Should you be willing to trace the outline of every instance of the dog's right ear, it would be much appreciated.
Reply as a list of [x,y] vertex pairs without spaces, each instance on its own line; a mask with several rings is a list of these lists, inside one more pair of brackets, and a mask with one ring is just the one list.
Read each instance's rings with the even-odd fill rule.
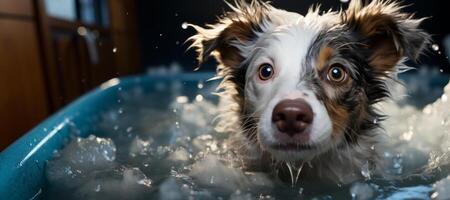
[[270,9],[270,5],[266,3],[254,0],[250,3],[246,3],[244,0],[236,1],[236,6],[229,5],[232,10],[233,11],[225,13],[225,16],[220,18],[216,24],[208,24],[205,28],[195,25],[191,25],[198,33],[187,40],[192,42],[190,48],[195,48],[198,54],[197,60],[201,65],[210,56],[214,56],[219,63],[224,67],[238,67],[243,60],[243,56],[241,55],[242,47],[246,46],[256,38],[258,32],[261,32],[261,27],[263,22],[268,19],[268,13]]

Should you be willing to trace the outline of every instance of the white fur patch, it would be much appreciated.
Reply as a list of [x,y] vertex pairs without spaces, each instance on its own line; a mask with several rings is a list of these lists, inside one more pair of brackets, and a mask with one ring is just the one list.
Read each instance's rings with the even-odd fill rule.
[[[279,10],[274,10],[268,21],[262,23],[262,32],[257,33],[259,39],[243,44],[234,44],[240,50],[241,54],[246,60],[248,67],[246,74],[246,82],[245,95],[252,108],[253,116],[259,117],[259,125],[258,138],[262,148],[272,153],[277,159],[284,160],[288,159],[301,160],[307,160],[321,153],[326,149],[320,148],[303,152],[282,152],[271,149],[271,146],[279,143],[273,136],[278,131],[272,122],[272,112],[275,106],[282,100],[289,99],[303,98],[311,107],[314,114],[314,118],[311,128],[310,139],[309,144],[322,147],[330,146],[329,143],[332,131],[332,123],[325,107],[317,98],[313,91],[304,86],[302,78],[307,69],[305,63],[309,48],[319,33],[325,25],[321,25],[321,23],[311,23],[311,16],[304,17],[298,14]],[[265,81],[258,80],[258,72],[259,66],[266,63],[272,65],[275,71],[274,76],[271,80]]]

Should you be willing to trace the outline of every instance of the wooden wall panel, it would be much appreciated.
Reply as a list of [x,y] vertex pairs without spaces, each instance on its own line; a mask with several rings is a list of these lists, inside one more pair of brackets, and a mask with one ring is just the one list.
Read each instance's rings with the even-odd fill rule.
[[0,101],[0,150],[4,148],[23,134],[47,117],[48,112],[47,97],[44,84],[44,77],[41,65],[38,42],[37,31],[33,21],[5,19],[0,18]]
[[0,0],[0,15],[3,14],[15,15],[26,16],[34,16],[33,1],[34,0]]
[[109,0],[110,6],[111,30],[112,28],[114,42],[116,46],[117,50],[115,57],[117,64],[117,68],[120,76],[126,75],[135,73],[140,72],[141,64],[140,59],[141,53],[139,44],[137,22],[137,10],[135,1],[121,0]]

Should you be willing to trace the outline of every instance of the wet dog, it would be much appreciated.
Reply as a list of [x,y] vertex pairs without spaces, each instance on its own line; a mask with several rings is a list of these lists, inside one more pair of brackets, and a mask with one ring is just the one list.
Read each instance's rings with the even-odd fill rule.
[[386,99],[390,93],[389,84],[395,81],[396,75],[407,67],[403,64],[406,59],[416,60],[429,42],[429,35],[418,27],[423,19],[415,19],[413,15],[401,12],[402,6],[396,2],[376,0],[366,3],[353,0],[347,10],[320,12],[318,7],[312,7],[305,16],[275,8],[268,3],[257,1],[249,2],[239,1],[216,23],[203,27],[192,25],[198,33],[189,39],[198,53],[198,59],[200,64],[212,55],[218,62],[217,73],[223,80],[219,87],[222,97],[229,101],[218,126],[233,134],[234,145],[249,168],[276,168],[281,163],[286,163],[290,170],[297,168],[299,173],[306,162],[302,174],[318,179],[331,180],[343,183],[369,176],[382,166],[379,159],[383,141],[383,132],[380,124],[384,116],[375,108],[375,104]]

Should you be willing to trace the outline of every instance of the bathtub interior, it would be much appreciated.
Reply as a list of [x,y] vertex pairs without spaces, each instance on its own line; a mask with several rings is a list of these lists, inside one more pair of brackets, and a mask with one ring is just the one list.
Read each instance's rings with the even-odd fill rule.
[[[448,179],[449,171],[445,169],[433,172],[432,176],[413,176],[397,181],[390,181],[374,178],[347,185],[338,185],[334,188],[324,190],[320,187],[308,187],[308,183],[301,183],[293,187],[272,179],[265,174],[256,172],[246,172],[234,166],[235,155],[229,152],[224,142],[227,136],[217,133],[214,128],[214,119],[218,112],[218,98],[213,95],[218,81],[206,81],[214,75],[198,73],[192,74],[131,77],[123,79],[113,79],[56,114],[22,138],[0,155],[0,171],[9,173],[0,173],[0,191],[11,199],[57,199],[62,195],[66,195],[68,199],[183,199],[187,198],[202,199],[281,199],[293,197],[323,199],[402,199],[410,197],[426,199],[448,197],[444,192],[449,183]],[[438,108],[433,102],[444,104],[443,87],[448,83],[448,77],[438,74],[431,75],[416,74],[401,76],[408,91],[398,92],[394,98],[396,102],[385,107],[397,121],[389,121],[387,130],[395,133],[397,144],[404,150],[414,145],[434,144],[418,142],[424,134],[417,133],[410,135],[409,126],[419,123],[413,131],[419,131],[425,126],[416,121],[426,119],[427,107]],[[434,159],[444,161],[449,159],[445,153],[439,154],[431,150],[426,153],[415,151],[405,151],[401,154],[390,152],[385,154],[392,162],[392,173],[401,173],[415,167],[406,163],[413,161],[427,166]],[[447,124],[445,116],[430,116]],[[450,139],[442,137],[442,143]],[[365,169],[361,169],[361,173],[369,173]],[[72,160],[88,161],[78,163]],[[443,129],[433,129],[441,133]],[[90,162],[94,158],[95,162]]]

